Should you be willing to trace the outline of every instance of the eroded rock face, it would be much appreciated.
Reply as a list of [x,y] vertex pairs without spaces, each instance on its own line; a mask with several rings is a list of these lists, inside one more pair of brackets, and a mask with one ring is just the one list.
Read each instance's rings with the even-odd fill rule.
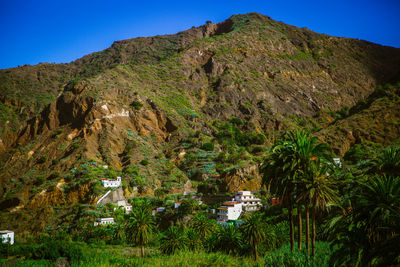
[[247,191],[245,190],[253,191],[260,190],[262,181],[262,178],[259,172],[259,165],[253,165],[245,168],[235,169],[223,174],[221,178],[226,186],[227,186],[228,192],[234,193],[240,191]]

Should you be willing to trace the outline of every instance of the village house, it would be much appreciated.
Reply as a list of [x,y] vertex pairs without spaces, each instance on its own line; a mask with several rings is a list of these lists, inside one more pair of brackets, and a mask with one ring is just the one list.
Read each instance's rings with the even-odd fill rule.
[[181,201],[174,201],[174,209],[176,209],[180,207],[182,203]]
[[[118,208],[123,207],[122,208],[124,209],[125,213],[129,214],[132,210],[132,206],[127,203],[128,202],[124,199],[122,200],[118,200],[117,203]],[[114,212],[117,209],[117,208],[114,208]]]
[[242,203],[237,202],[233,201],[227,201],[229,202],[224,202],[222,206],[218,207],[218,211],[217,216],[218,214],[217,222],[221,223],[230,220],[236,220],[240,217],[242,210]]
[[121,177],[117,177],[117,179],[115,180],[107,179],[103,179],[101,180],[102,184],[104,187],[108,187],[115,188],[121,186]]
[[152,215],[155,216],[155,214],[164,212],[166,209],[165,207],[157,207],[156,209],[152,211]]
[[7,230],[4,230],[0,231],[0,237],[2,241],[2,243],[8,243],[12,245],[13,243],[14,245],[14,232],[12,231]]
[[248,212],[254,211],[260,209],[261,205],[261,199],[255,198],[253,193],[250,191],[241,191],[237,192],[233,200],[233,201],[237,202],[242,203],[243,207],[243,211]]
[[340,168],[342,168],[342,164],[341,163],[340,158],[333,158],[334,164],[338,166]]
[[94,226],[103,225],[113,224],[115,223],[114,218],[99,218],[97,222],[94,222]]

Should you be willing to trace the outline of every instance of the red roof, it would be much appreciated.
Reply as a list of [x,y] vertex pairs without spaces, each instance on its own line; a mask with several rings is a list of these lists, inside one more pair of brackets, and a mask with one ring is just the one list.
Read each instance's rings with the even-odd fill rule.
[[227,205],[232,206],[236,204],[241,204],[239,202],[229,201],[228,202],[224,202],[223,205]]

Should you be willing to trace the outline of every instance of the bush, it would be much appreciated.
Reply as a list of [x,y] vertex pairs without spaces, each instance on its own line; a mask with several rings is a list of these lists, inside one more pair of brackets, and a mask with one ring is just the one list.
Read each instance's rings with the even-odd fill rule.
[[36,161],[41,164],[46,162],[47,160],[47,156],[43,156],[41,157]]
[[214,149],[214,144],[210,142],[206,142],[208,143],[204,143],[201,148],[202,149],[208,151],[213,151]]
[[53,173],[49,175],[47,179],[50,180],[57,178],[60,176],[60,173],[56,171],[57,172],[53,172]]
[[133,101],[130,105],[130,107],[134,108],[136,110],[140,110],[140,109],[143,105],[143,103],[137,101]]
[[143,166],[147,166],[149,163],[150,162],[146,159],[144,159],[139,163],[143,165]]
[[11,247],[9,251],[9,254],[14,256],[23,257],[27,259],[43,259],[54,260],[61,257],[66,257],[72,260],[79,261],[83,257],[82,246],[84,244],[80,243],[70,242],[62,240],[49,240],[42,242],[42,244],[28,244],[20,245],[16,244]]

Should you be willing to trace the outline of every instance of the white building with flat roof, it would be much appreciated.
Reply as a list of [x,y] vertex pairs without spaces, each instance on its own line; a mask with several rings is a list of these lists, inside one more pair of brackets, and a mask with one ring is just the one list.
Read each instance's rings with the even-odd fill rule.
[[1,232],[0,230],[0,234],[1,242],[4,243],[14,244],[14,232],[12,231],[6,230],[2,230]]
[[115,180],[107,179],[103,179],[101,180],[102,184],[104,187],[108,187],[115,188],[121,186],[121,177],[117,177],[117,179]]
[[97,222],[94,222],[94,226],[103,225],[113,224],[115,223],[114,218],[99,218]]
[[242,203],[237,202],[233,201],[227,201],[229,202],[224,202],[222,206],[218,207],[218,211],[217,215],[218,215],[217,221],[219,222],[223,222],[229,220],[236,220],[240,217],[242,210]]
[[334,164],[340,168],[342,168],[342,166],[340,158],[333,158]]
[[248,212],[254,211],[260,209],[262,205],[261,203],[261,199],[255,198],[254,194],[250,191],[241,191],[237,192],[233,200],[233,201],[237,202],[242,203],[244,212],[245,211]]
[[[122,200],[118,200],[117,203],[118,208],[123,207],[122,208],[124,209],[125,213],[130,213],[132,210],[132,205],[128,205],[130,204],[124,199]],[[114,208],[114,212],[117,209],[117,208]]]

